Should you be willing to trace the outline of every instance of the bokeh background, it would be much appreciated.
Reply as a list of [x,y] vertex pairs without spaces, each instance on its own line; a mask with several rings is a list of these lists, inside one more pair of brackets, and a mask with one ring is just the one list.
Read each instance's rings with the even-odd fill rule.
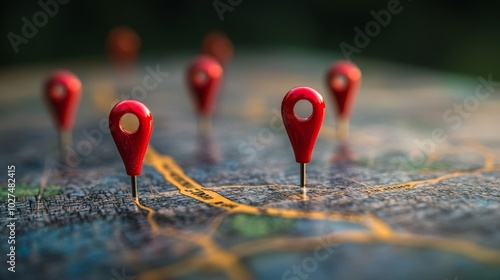
[[[355,26],[364,29],[366,24],[374,19],[370,11],[379,11],[387,8],[388,1],[359,0],[353,1],[309,0],[303,1],[223,0],[120,0],[92,1],[70,0],[66,5],[60,5],[57,14],[49,19],[46,25],[40,28],[38,34],[27,43],[19,45],[19,53],[15,53],[6,34],[12,32],[21,35],[22,18],[26,16],[31,22],[34,13],[42,9],[37,1],[25,1],[3,0],[0,5],[1,39],[0,50],[0,67],[83,57],[105,58],[104,42],[108,31],[116,25],[127,25],[135,29],[142,38],[142,56],[152,56],[165,53],[196,51],[204,34],[211,30],[221,30],[230,36],[238,50],[259,51],[263,49],[303,49],[307,51],[319,50],[340,53],[339,43],[344,42],[354,45]],[[360,53],[352,56],[353,61],[366,57],[417,65],[446,71],[470,74],[475,76],[493,74],[494,78],[500,76],[500,1],[444,0],[439,1],[401,0],[402,13],[392,16],[390,24],[382,29]],[[226,4],[233,8],[224,13],[222,21],[214,6]]]

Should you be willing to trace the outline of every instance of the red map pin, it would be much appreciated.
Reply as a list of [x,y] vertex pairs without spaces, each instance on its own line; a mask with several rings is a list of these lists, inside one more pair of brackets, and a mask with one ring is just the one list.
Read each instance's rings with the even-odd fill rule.
[[356,65],[349,61],[338,61],[331,66],[328,72],[327,81],[337,105],[337,114],[343,118],[349,118],[351,114],[354,102],[361,79],[361,72]]
[[199,115],[205,122],[207,125],[214,109],[216,96],[217,96],[223,73],[223,68],[217,60],[208,56],[199,56],[193,60],[188,69],[187,78],[189,87]]
[[138,55],[140,48],[141,44],[141,40],[137,33],[132,29],[128,27],[124,26],[118,26],[111,30],[108,35],[106,45],[109,57],[115,66],[120,69],[125,70],[130,70],[134,65]]
[[[140,102],[133,100],[124,100],[115,105],[111,111],[109,117],[109,126],[111,133],[125,166],[127,174],[131,176],[132,191],[132,195],[135,199],[137,196],[137,176],[141,173],[143,161],[151,135],[153,127],[153,118],[151,113],[147,107]],[[135,115],[139,121],[139,125],[136,131],[131,132],[124,129],[121,123],[121,118],[128,113]]]
[[233,44],[230,40],[224,33],[220,32],[214,31],[205,36],[202,42],[201,49],[201,53],[207,55],[214,57],[223,66],[227,65],[232,58],[234,50]]
[[327,75],[327,82],[337,106],[338,125],[337,132],[339,139],[343,140],[347,138],[349,126],[349,119],[351,115],[354,103],[361,80],[361,72],[356,65],[349,61],[342,60],[334,63],[330,68]]
[[81,94],[81,81],[72,73],[65,70],[59,70],[52,73],[46,80],[44,86],[44,97],[49,107],[60,135],[60,149],[61,157],[64,158],[65,150],[66,146],[71,146],[71,129],[73,128],[77,109]]
[[[323,122],[325,111],[325,104],[321,95],[313,89],[308,87],[298,87],[289,91],[285,96],[282,103],[281,111],[284,124],[295,154],[296,162],[301,163],[301,178],[300,183],[301,187],[305,187],[306,180],[305,171],[306,173],[305,164],[310,162],[312,152],[318,135]],[[301,100],[306,100],[310,102],[312,106],[312,114],[307,118],[300,118],[295,115],[294,108],[296,103]]]
[[58,129],[63,130],[71,130],[74,124],[75,116],[81,94],[81,82],[73,73],[64,70],[60,70],[52,73],[46,81],[44,86],[45,98],[51,110]]

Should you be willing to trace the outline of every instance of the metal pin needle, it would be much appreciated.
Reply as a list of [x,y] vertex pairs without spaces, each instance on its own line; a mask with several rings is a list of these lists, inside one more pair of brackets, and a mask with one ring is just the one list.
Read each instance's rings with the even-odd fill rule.
[[300,163],[300,187],[305,188],[306,184],[306,164],[304,163]]
[[132,196],[135,200],[138,196],[136,195],[138,194],[137,177],[138,176],[132,175],[131,178],[132,194]]

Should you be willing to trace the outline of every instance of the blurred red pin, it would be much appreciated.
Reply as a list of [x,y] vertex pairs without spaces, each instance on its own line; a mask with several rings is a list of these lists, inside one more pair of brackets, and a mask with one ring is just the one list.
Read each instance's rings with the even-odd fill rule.
[[337,136],[340,141],[344,141],[348,136],[349,128],[349,121],[352,111],[354,103],[361,80],[361,72],[356,65],[349,61],[339,61],[332,64],[327,75],[327,82],[337,106]]
[[134,30],[128,27],[124,26],[118,26],[111,30],[108,35],[106,44],[108,55],[111,60],[116,67],[121,70],[128,70],[132,69],[135,63],[140,49],[141,43],[141,39]]
[[[294,151],[296,162],[300,164],[301,169],[300,176],[300,186],[305,188],[306,182],[306,163],[310,162],[311,156],[315,143],[323,122],[325,111],[325,104],[321,95],[313,89],[308,87],[298,87],[289,91],[285,96],[282,103],[281,111],[284,124],[292,146]],[[294,108],[296,103],[301,100],[306,100],[310,102],[312,106],[312,114],[307,118],[300,118],[295,115]]]
[[232,58],[234,50],[233,44],[230,40],[224,33],[218,32],[212,32],[205,36],[202,42],[201,49],[201,53],[207,55],[214,57],[222,66],[226,66]]
[[65,148],[72,145],[71,140],[71,131],[74,125],[75,117],[81,94],[81,82],[73,73],[64,70],[60,70],[52,73],[46,80],[44,86],[44,97],[51,111],[58,129],[60,138],[60,149],[61,157],[64,157],[65,152]]
[[210,128],[210,119],[214,109],[216,98],[222,78],[223,70],[220,64],[214,58],[207,56],[199,56],[193,60],[188,69],[187,77],[188,79],[188,83],[196,108],[197,112],[200,117],[200,131],[206,133]]
[[[111,133],[125,166],[127,174],[131,176],[132,192],[132,197],[137,198],[137,176],[140,175],[142,168],[142,164],[152,132],[153,126],[153,118],[151,113],[145,105],[135,100],[124,100],[115,105],[111,111],[109,117],[109,126]],[[122,123],[122,117],[128,113],[136,116],[139,122],[137,130],[131,132],[124,129]]]

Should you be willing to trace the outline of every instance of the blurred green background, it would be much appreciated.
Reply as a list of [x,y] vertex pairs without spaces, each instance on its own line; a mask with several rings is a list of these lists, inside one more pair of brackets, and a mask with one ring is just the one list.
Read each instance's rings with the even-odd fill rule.
[[[11,32],[22,36],[23,16],[33,23],[33,15],[42,9],[38,1],[14,1],[4,0],[0,5],[2,43],[0,47],[0,66],[50,61],[78,57],[105,57],[104,41],[109,30],[119,24],[127,25],[135,29],[142,38],[142,55],[152,56],[168,52],[198,50],[201,39],[208,31],[215,29],[224,31],[233,41],[237,49],[258,50],[265,48],[300,48],[341,53],[339,45],[343,42],[354,46],[355,26],[363,30],[368,22],[375,21],[371,11],[387,10],[387,4],[396,1],[330,1],[326,0],[294,1],[228,0],[152,0],[144,1],[120,0],[94,1],[66,0],[67,4],[59,4],[59,11],[42,26],[34,37],[18,46],[19,50],[16,55],[8,36]],[[492,73],[494,78],[500,75],[500,18],[498,1],[438,1],[400,0],[402,11],[392,15],[390,23],[374,36],[367,45],[351,56],[353,61],[363,57],[375,58],[474,75],[486,75]],[[222,20],[215,7],[225,10]],[[44,3],[56,0],[40,0]]]

